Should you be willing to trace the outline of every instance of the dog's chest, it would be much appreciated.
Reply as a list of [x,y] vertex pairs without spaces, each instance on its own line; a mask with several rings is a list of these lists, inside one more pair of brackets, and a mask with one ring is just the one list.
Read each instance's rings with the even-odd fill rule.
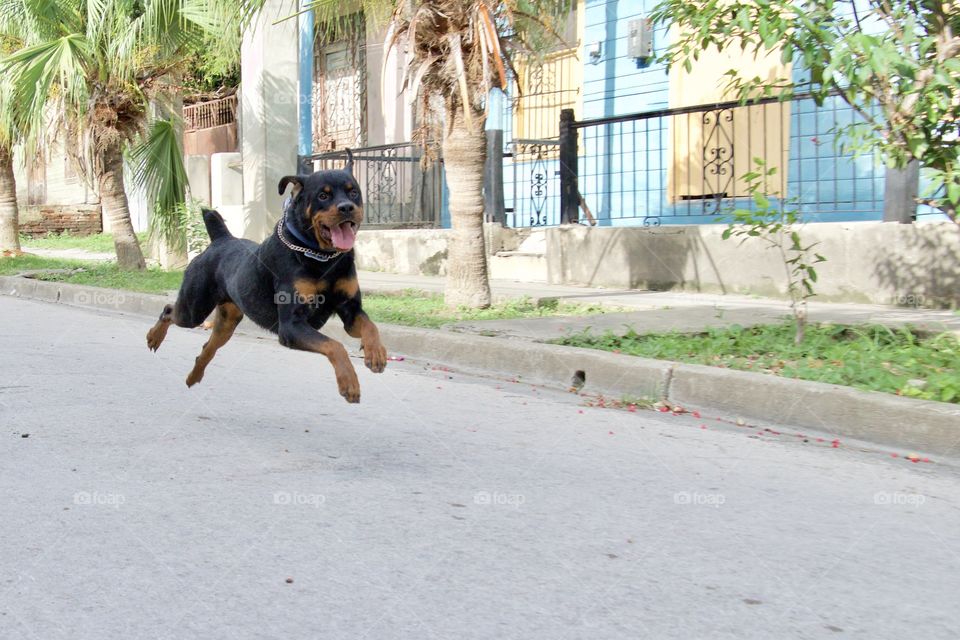
[[324,324],[333,312],[343,295],[338,291],[326,280],[302,277],[295,280],[294,285],[294,298],[293,303],[298,305],[311,325],[318,328]]

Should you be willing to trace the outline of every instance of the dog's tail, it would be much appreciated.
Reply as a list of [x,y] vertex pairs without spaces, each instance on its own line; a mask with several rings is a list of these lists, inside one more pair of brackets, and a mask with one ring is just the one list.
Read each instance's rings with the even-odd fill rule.
[[233,237],[226,225],[221,215],[217,211],[203,208],[202,213],[203,220],[211,242],[214,242],[221,238],[229,238]]

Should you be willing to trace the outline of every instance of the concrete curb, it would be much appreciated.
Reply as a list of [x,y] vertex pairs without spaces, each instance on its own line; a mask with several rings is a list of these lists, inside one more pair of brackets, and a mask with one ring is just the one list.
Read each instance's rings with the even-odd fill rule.
[[[609,395],[656,398],[691,409],[705,409],[725,417],[807,428],[913,451],[956,456],[960,449],[960,406],[853,389],[846,387],[740,371],[646,359],[586,349],[503,338],[382,324],[379,330],[390,352],[470,370],[556,386],[567,384],[575,370],[586,371],[588,389]],[[34,280],[0,275],[0,294],[71,305],[155,317],[170,298],[166,296]],[[329,335],[339,338],[345,337],[341,329],[332,324]],[[263,336],[261,329],[238,332]]]
[[676,364],[673,369],[669,394],[670,400],[684,406],[704,406],[722,414],[813,429],[909,450],[956,456],[960,453],[960,405],[900,397],[891,394],[858,390],[849,387],[700,365]]

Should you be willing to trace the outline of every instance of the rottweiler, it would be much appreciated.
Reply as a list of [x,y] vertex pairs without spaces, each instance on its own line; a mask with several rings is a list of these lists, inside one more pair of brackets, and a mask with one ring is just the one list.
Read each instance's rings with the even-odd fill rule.
[[318,331],[335,311],[349,336],[360,339],[365,365],[375,373],[383,372],[388,358],[377,328],[363,310],[353,251],[356,234],[363,221],[363,202],[358,183],[353,174],[353,158],[348,149],[345,169],[282,177],[278,187],[281,197],[292,184],[292,194],[285,202],[283,215],[272,235],[261,244],[232,236],[219,212],[203,209],[203,220],[212,243],[187,266],[175,304],[165,306],[156,324],[147,333],[147,346],[154,351],[162,344],[171,323],[190,329],[201,325],[216,309],[211,334],[185,381],[189,388],[199,382],[217,350],[228,341],[245,315],[258,325],[278,335],[280,344],[289,348],[320,353],[327,357],[334,369],[339,392],[350,403],[360,402],[360,390],[357,375],[343,345]]

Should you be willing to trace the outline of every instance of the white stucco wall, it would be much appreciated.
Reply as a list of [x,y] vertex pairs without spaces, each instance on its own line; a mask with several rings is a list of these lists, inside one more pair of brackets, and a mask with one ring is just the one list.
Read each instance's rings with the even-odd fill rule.
[[266,237],[280,216],[282,199],[277,193],[277,186],[282,176],[296,173],[298,128],[297,117],[297,95],[298,28],[296,19],[285,20],[277,24],[272,23],[297,12],[297,3],[290,0],[268,0],[253,27],[244,36],[241,49],[241,148],[243,168],[242,220],[243,236],[258,241]]

